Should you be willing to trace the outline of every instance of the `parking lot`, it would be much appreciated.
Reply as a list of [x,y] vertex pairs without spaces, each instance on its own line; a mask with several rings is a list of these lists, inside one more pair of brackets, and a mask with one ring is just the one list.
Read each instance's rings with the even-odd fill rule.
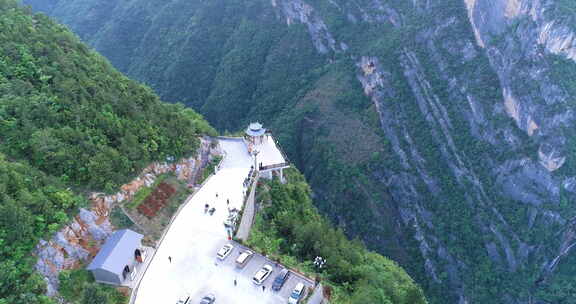
[[[306,294],[314,288],[313,282],[293,272],[291,272],[289,277],[279,292],[272,291],[272,284],[275,278],[284,267],[251,250],[254,254],[251,259],[247,262],[243,268],[237,267],[235,261],[242,251],[249,250],[237,243],[229,241],[222,241],[219,248],[226,244],[232,244],[234,248],[230,255],[226,259],[222,261],[216,258],[216,252],[214,252],[214,261],[217,265],[219,277],[233,287],[235,278],[237,281],[237,288],[255,295],[259,300],[251,303],[282,304],[287,303],[288,298],[297,283],[301,282],[311,290],[305,288],[306,292],[301,298],[305,298]],[[251,281],[255,273],[266,264],[273,266],[273,271],[262,285],[257,285]],[[194,295],[193,298],[201,298],[209,290],[202,290],[201,292]],[[234,296],[228,301],[222,301],[222,303],[241,303],[238,301],[234,301]],[[217,299],[219,298],[218,291],[213,289],[212,293],[215,294]],[[264,285],[264,290],[261,289]],[[220,296],[225,298],[225,295]]]
[[[134,304],[172,304],[183,298],[190,297],[189,304],[198,303],[203,296],[213,293],[216,297],[216,304],[274,304],[287,303],[288,296],[300,278],[294,274],[279,293],[271,291],[271,285],[275,277],[281,270],[257,253],[241,270],[234,266],[241,247],[237,243],[232,253],[222,262],[217,259],[216,254],[223,245],[229,242],[224,224],[229,214],[227,210],[231,208],[241,209],[244,188],[242,183],[248,175],[253,161],[242,142],[221,142],[227,154],[219,171],[213,176],[206,183],[178,213],[159,246],[134,295]],[[263,284],[265,290],[251,282],[253,276],[264,263],[268,263],[275,268]],[[204,209],[205,203],[216,209],[213,215],[207,214]],[[312,286],[312,282],[306,282],[306,286]],[[235,278],[238,283],[234,285]]]

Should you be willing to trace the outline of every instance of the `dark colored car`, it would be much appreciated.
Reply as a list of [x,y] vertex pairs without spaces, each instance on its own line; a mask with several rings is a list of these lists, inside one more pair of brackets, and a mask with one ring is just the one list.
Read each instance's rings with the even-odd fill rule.
[[200,304],[211,304],[215,303],[215,296],[213,294],[209,294],[205,296],[201,299],[201,300]]
[[283,269],[276,277],[272,285],[272,289],[273,291],[277,291],[281,290],[281,289],[290,276],[290,271],[287,269]]
[[176,304],[189,304],[190,296],[188,295],[178,300]]

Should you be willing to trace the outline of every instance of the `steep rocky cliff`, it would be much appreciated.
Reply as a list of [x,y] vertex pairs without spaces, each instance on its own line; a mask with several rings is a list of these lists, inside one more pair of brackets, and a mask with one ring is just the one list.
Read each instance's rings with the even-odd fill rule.
[[[51,2],[52,6],[39,7],[66,23],[126,73],[150,84],[165,98],[182,101],[202,111],[210,121],[221,129],[236,130],[253,118],[270,124],[292,159],[311,181],[317,206],[353,236],[361,236],[372,248],[398,259],[422,283],[433,303],[571,303],[576,284],[571,275],[576,269],[576,211],[574,204],[576,185],[574,98],[576,91],[576,5],[566,0],[418,0],[414,1],[352,0],[151,1],[109,2],[80,0]],[[41,0],[26,0],[34,6]]]

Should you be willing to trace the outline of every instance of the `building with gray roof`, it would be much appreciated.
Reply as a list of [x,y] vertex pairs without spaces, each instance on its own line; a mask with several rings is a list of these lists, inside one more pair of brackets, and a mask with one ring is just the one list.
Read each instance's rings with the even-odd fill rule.
[[124,283],[133,273],[137,264],[142,263],[143,256],[141,241],[144,236],[129,229],[125,229],[114,232],[106,241],[96,256],[86,269],[92,272],[97,282],[105,283],[115,285],[125,285]]

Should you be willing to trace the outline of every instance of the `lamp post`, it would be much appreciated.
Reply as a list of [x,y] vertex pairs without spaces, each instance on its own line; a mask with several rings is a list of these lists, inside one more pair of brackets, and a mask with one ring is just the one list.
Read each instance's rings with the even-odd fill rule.
[[258,155],[260,151],[256,150],[253,150],[254,160],[254,165],[255,171],[259,171],[259,168],[257,164],[257,155]]

